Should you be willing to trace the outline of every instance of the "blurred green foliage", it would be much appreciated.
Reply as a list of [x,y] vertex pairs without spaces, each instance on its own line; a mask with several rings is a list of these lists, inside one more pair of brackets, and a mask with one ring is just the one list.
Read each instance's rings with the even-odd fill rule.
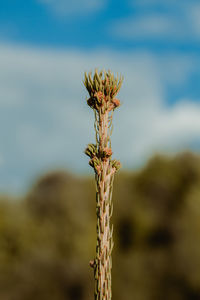
[[[120,172],[116,177],[114,185],[114,211],[113,215],[115,247],[113,253],[113,299],[118,300],[191,300],[200,299],[200,157],[190,153],[184,153],[172,158],[157,156],[150,160],[148,164],[143,169],[136,172]],[[93,177],[76,177],[65,172],[58,171],[47,174],[38,180],[23,199],[13,199],[2,196],[0,202],[0,300],[88,300],[93,299],[93,277],[92,270],[89,266],[89,261],[95,256],[96,233],[95,196],[95,185]]]

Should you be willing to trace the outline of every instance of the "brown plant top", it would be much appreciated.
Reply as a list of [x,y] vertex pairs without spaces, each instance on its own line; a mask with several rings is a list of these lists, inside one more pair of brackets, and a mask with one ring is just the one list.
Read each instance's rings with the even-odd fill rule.
[[120,77],[114,77],[114,74],[109,71],[108,72],[104,71],[98,72],[96,69],[93,78],[92,77],[92,73],[90,72],[89,71],[88,76],[85,72],[84,84],[90,96],[90,97],[87,101],[88,105],[92,108],[98,111],[99,111],[101,108],[103,112],[108,111],[114,110],[116,108],[120,106],[120,101],[117,99],[115,97],[120,89],[122,84],[123,79],[120,75]]

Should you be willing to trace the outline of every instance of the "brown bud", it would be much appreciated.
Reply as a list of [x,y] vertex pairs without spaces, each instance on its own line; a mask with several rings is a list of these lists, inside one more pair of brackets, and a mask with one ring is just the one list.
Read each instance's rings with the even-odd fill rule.
[[108,158],[112,155],[113,152],[112,152],[111,148],[104,148],[101,155],[103,156],[101,156],[103,160],[107,159]]
[[108,111],[110,111],[114,109],[115,107],[113,103],[110,103],[108,107]]
[[112,104],[113,103],[115,107],[119,107],[120,105],[120,100],[116,98],[112,100]]
[[94,268],[95,263],[94,260],[91,260],[89,263],[90,267]]
[[90,107],[95,108],[96,107],[95,98],[94,97],[90,97],[87,101],[87,103]]
[[104,93],[103,95],[102,91],[97,91],[99,92],[95,92],[94,96],[98,98],[99,99],[103,98],[104,97]]
[[111,156],[112,154],[113,153],[111,148],[104,148],[104,152],[107,157]]

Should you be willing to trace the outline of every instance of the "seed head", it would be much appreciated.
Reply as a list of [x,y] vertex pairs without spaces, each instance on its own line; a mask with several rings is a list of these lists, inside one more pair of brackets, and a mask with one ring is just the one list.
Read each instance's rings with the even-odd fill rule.
[[120,105],[120,101],[119,100],[114,98],[117,94],[120,89],[123,79],[120,75],[120,77],[114,77],[114,75],[109,69],[107,72],[105,71],[98,72],[96,69],[92,78],[92,72],[86,73],[85,72],[84,84],[90,96],[90,97],[87,101],[88,105],[92,108],[97,110],[98,112],[102,107],[103,111],[107,111],[106,110],[110,111],[114,109]]

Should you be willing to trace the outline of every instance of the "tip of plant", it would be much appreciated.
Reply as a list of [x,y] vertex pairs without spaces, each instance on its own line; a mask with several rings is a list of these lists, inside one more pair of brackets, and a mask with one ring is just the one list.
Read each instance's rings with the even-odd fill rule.
[[119,91],[121,87],[123,81],[123,77],[119,76],[115,77],[113,73],[110,70],[106,71],[102,71],[98,72],[96,68],[94,74],[92,77],[92,72],[86,73],[85,71],[84,76],[84,84],[90,96],[90,97],[87,101],[88,105],[92,108],[97,110],[97,111],[101,109],[102,107],[103,111],[109,110],[107,111],[113,110],[118,107],[120,106],[120,101],[117,99],[115,97]]

